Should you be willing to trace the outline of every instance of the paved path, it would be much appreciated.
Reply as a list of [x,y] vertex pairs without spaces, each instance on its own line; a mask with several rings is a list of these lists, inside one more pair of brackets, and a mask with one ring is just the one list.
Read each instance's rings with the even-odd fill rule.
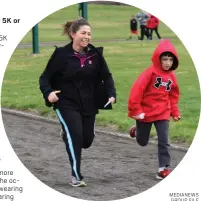
[[[141,147],[136,144],[135,140],[131,139],[118,137],[110,135],[97,133],[92,147],[83,151],[82,172],[88,185],[86,188],[74,188],[69,185],[70,175],[70,168],[64,145],[59,136],[60,127],[59,124],[45,122],[43,121],[15,115],[2,112],[2,117],[7,135],[14,150],[22,162],[38,179],[54,189],[60,192],[73,197],[89,200],[102,201],[121,199],[135,195],[148,189],[158,183],[159,181],[155,179],[155,175],[157,163],[156,156],[156,145],[150,144],[146,147]],[[184,156],[186,152],[173,149],[172,152],[172,168],[175,168]]]
[[[150,40],[144,39],[144,41],[137,40],[136,38],[135,38],[131,40],[127,41],[126,38],[121,38],[123,39],[111,39],[97,40],[93,40],[92,44],[101,43],[120,43],[125,42],[123,43],[128,42],[126,43],[133,42],[138,43],[147,42],[151,42]],[[52,47],[56,45],[57,46],[63,46],[67,44],[69,42],[67,41],[56,41],[52,42],[43,42],[39,43],[39,46],[42,47],[47,47],[52,46]],[[28,48],[32,48],[32,43],[21,43],[16,47],[20,49]],[[168,39],[175,39],[175,37],[171,37]],[[157,38],[153,38],[153,40],[158,40]]]
[[[41,47],[54,46],[56,45],[57,46],[63,46],[67,44],[69,42],[67,41],[54,41],[52,42],[43,42],[39,43],[40,48]],[[113,39],[109,40],[95,40],[94,43],[101,43],[105,42],[109,43],[120,42],[124,42],[127,40],[125,39]],[[21,43],[16,47],[21,49],[26,48],[32,48],[32,43]]]

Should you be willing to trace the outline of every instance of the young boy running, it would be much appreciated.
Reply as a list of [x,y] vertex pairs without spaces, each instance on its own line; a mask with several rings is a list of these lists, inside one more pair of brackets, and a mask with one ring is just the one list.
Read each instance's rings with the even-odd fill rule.
[[130,134],[132,138],[136,137],[137,143],[142,146],[147,146],[149,139],[152,125],[153,123],[157,131],[158,141],[158,156],[159,168],[156,177],[158,179],[162,179],[169,175],[170,171],[168,168],[170,166],[171,160],[169,138],[169,121],[171,116],[175,122],[181,119],[180,112],[178,107],[179,95],[179,89],[174,72],[175,69],[177,69],[179,63],[177,53],[173,45],[169,40],[161,40],[161,41],[154,52],[152,58],[152,65],[141,74],[138,78],[133,85],[131,90],[130,95],[128,102],[128,116],[136,120],[136,126],[131,127]]

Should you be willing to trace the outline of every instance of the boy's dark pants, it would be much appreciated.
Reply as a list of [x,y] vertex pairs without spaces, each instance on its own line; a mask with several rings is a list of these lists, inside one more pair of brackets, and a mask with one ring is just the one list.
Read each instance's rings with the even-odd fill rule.
[[146,25],[140,25],[141,35],[139,39],[140,40],[144,40],[144,34],[147,38],[148,40],[149,36],[149,33],[147,31]]
[[152,40],[153,31],[155,31],[156,35],[157,35],[158,39],[161,39],[161,37],[158,31],[158,27],[157,27],[153,29],[151,29],[150,35]]
[[167,120],[160,120],[152,122],[144,122],[136,120],[136,139],[138,144],[142,146],[146,146],[147,145],[149,141],[152,124],[154,124],[155,127],[157,132],[158,140],[158,157],[159,167],[166,167],[170,166],[171,158],[170,154],[170,150],[169,137],[168,138],[169,132],[169,121]]
[[65,133],[64,141],[66,146],[66,150],[68,154],[72,170],[72,176],[76,177],[78,180],[82,180],[83,178],[80,171],[81,163],[81,152],[83,147],[85,149],[90,147],[93,141],[95,135],[94,134],[95,115],[89,116],[85,116],[81,115],[79,111],[67,109],[58,110],[57,108],[56,112],[61,123],[63,130]]

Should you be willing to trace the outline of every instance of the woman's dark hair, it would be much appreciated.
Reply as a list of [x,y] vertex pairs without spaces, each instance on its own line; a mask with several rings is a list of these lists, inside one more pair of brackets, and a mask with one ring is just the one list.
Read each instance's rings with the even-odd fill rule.
[[160,56],[160,61],[162,57],[165,56],[172,57],[173,59],[173,64],[171,68],[168,70],[172,71],[170,70],[175,70],[178,66],[178,60],[176,56],[171,52],[170,52],[166,51],[168,52],[163,52]]
[[84,25],[90,26],[90,25],[84,18],[80,18],[78,19],[73,21],[69,21],[65,24],[63,26],[63,35],[68,35],[69,39],[72,40],[73,40],[70,34],[71,33],[75,33],[79,30],[81,26],[86,26]]

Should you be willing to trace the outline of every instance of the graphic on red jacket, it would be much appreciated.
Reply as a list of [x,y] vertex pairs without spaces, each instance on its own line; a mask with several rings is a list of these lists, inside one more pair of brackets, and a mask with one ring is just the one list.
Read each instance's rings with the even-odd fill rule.
[[[143,72],[141,74],[132,86],[128,102],[128,116],[132,118],[132,117],[140,114],[145,112],[145,117],[140,121],[149,122],[160,120],[169,120],[171,116],[175,117],[176,116],[180,116],[180,112],[178,106],[179,97],[180,93],[179,94],[179,89],[174,71],[178,66],[179,62],[177,53],[172,43],[168,40],[161,40],[159,44],[156,48],[153,54],[152,59],[152,65]],[[160,60],[160,55],[165,52],[171,52],[175,56],[175,60],[172,66],[169,71],[163,70]]]

